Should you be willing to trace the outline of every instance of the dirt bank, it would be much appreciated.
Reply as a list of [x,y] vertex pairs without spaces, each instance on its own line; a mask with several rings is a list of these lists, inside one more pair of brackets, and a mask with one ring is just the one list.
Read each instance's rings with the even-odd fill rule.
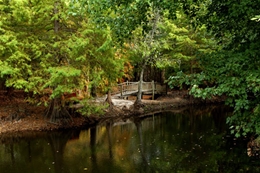
[[76,128],[80,128],[92,126],[105,121],[113,119],[118,119],[127,118],[133,116],[145,116],[153,112],[158,112],[183,106],[191,104],[205,104],[213,102],[220,102],[223,100],[216,98],[210,101],[204,101],[196,99],[191,98],[181,92],[174,92],[167,95],[159,97],[157,100],[143,100],[143,106],[138,109],[134,109],[133,106],[134,100],[129,100],[113,99],[114,107],[105,111],[105,115],[99,117],[95,116],[85,117],[79,116],[73,117],[73,121],[68,124],[59,124],[51,123],[43,117],[45,108],[44,106],[37,106],[29,104],[24,101],[24,95],[18,93],[11,99],[0,93],[0,135],[10,133],[14,133],[28,131],[48,131],[62,129]]

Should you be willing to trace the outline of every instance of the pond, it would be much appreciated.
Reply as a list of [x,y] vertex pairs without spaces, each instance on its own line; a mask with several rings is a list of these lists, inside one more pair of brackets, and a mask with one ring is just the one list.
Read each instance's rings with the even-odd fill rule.
[[0,173],[82,173],[86,172],[97,173],[144,173],[153,172],[157,173],[184,172],[260,172],[260,162],[254,158],[247,156],[246,147],[247,141],[242,139],[237,139],[231,136],[225,123],[229,111],[224,106],[209,106],[204,108],[197,108],[193,107],[187,108],[182,111],[171,111],[155,114],[145,118],[133,118],[118,122],[105,122],[101,125],[83,130],[64,131],[56,132],[16,134],[12,136],[5,137],[1,136],[0,149]]

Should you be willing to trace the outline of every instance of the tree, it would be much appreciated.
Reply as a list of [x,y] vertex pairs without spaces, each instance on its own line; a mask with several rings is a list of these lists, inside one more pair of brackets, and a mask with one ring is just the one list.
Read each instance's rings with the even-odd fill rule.
[[63,100],[63,95],[95,86],[99,87],[102,89],[109,88],[111,83],[121,74],[120,70],[123,66],[120,59],[116,59],[114,55],[114,48],[112,44],[109,29],[96,29],[94,25],[88,22],[87,13],[83,11],[81,7],[76,8],[78,4],[71,3],[62,0],[53,2],[48,0],[41,1],[26,0],[22,1],[1,1],[1,22],[1,30],[2,34],[0,44],[2,50],[0,55],[1,77],[6,78],[6,85],[17,89],[21,89],[35,93],[44,93],[47,88],[51,90],[49,106],[46,112],[46,117],[53,121],[58,121],[62,122],[65,118],[70,119],[70,115],[67,110],[66,104],[66,100]]
[[[132,45],[130,50],[133,63],[137,64],[140,67],[141,75],[147,65],[154,66],[163,70],[168,69],[167,75],[174,73],[178,70],[192,74],[194,70],[199,71],[201,70],[196,61],[195,58],[198,53],[205,53],[214,51],[217,48],[216,41],[212,40],[212,36],[206,32],[205,26],[202,26],[196,29],[192,28],[186,15],[181,10],[176,13],[176,19],[170,20],[166,17],[170,14],[166,11],[161,17],[159,12],[157,13],[153,13],[154,18],[150,18],[150,24],[146,25],[151,28],[149,33],[142,30],[142,27],[140,27],[133,32],[133,37],[129,44]],[[139,91],[139,99],[141,101],[141,95]],[[156,15],[158,19],[156,21]],[[142,78],[142,75],[139,76]],[[141,89],[138,90],[142,91]]]
[[[222,95],[227,96],[226,103],[234,108],[234,114],[227,119],[232,131],[236,136],[245,135],[251,133],[260,135],[259,122],[260,124],[259,113],[259,73],[259,43],[260,37],[259,32],[260,26],[254,21],[250,19],[258,14],[259,3],[255,1],[244,0],[240,1],[222,1],[202,1],[202,3],[208,2],[207,6],[207,12],[202,15],[194,15],[200,22],[205,23],[207,27],[214,35],[220,44],[222,49],[210,54],[201,54],[198,58],[199,65],[202,67],[202,72],[189,76],[180,74],[178,83],[184,83],[188,84],[192,87],[190,91],[194,96],[205,98],[209,98],[215,95]],[[206,83],[209,85],[201,85]]]
[[[189,5],[193,3],[178,1],[162,1],[153,0],[139,1],[135,0],[127,1],[100,1],[93,0],[89,1],[82,1],[86,2],[95,22],[101,27],[108,26],[111,28],[113,38],[123,45],[123,43],[128,43],[132,49],[131,51],[132,57],[138,57],[133,60],[133,62],[140,65],[140,84],[142,81],[142,72],[147,64],[157,65],[161,68],[165,68],[170,65],[172,67],[181,64],[178,62],[189,62],[194,66],[193,60],[192,60],[195,55],[195,50],[200,49],[204,51],[210,50],[214,42],[210,43],[209,39],[202,39],[209,36],[205,32],[205,28],[202,27],[194,33],[189,25],[191,25],[181,10],[181,6]],[[137,103],[141,101],[141,92],[138,92]],[[166,19],[177,19],[173,22]],[[212,44],[212,45],[206,46],[206,42]],[[199,37],[199,32],[204,34]],[[141,90],[141,84],[139,87],[139,91]],[[195,34],[197,38],[193,38]]]
[[207,32],[205,25],[196,28],[192,27],[189,17],[186,15],[182,9],[176,12],[176,19],[170,21],[167,17],[163,19],[160,25],[161,32],[165,36],[161,39],[160,48],[160,55],[156,62],[156,66],[162,69],[166,69],[166,79],[171,75],[176,75],[177,71],[181,71],[187,74],[191,74],[197,71],[201,71],[200,67],[196,61],[196,56],[200,53],[205,53],[214,52],[218,47],[215,40],[211,34]]
[[127,0],[129,1],[121,0],[113,0],[109,1],[103,0],[81,0],[82,4],[87,4],[88,12],[95,17],[91,18],[97,23],[98,23],[100,27],[108,25],[111,29],[113,38],[117,40],[119,43],[124,44],[125,40],[131,37],[133,31],[137,28],[141,26],[145,32],[150,32],[149,21],[150,17],[149,14],[152,8],[154,10],[159,10],[162,15],[165,10],[169,11],[171,15],[167,16],[172,19],[175,18],[176,9],[181,4],[177,1],[173,1],[167,0],[163,1],[153,0],[146,0],[142,1],[138,0]]
[[159,37],[158,37],[160,33],[158,26],[160,21],[160,11],[155,9],[153,9],[150,14],[151,18],[149,20],[150,22],[148,26],[151,28],[148,32],[142,30],[141,26],[134,31],[133,30],[133,35],[132,39],[129,44],[130,45],[130,49],[133,58],[139,66],[140,68],[139,73],[140,71],[140,76],[138,88],[137,98],[135,104],[137,106],[141,105],[142,90],[143,76],[145,68],[148,64],[152,65],[158,55],[159,41]]

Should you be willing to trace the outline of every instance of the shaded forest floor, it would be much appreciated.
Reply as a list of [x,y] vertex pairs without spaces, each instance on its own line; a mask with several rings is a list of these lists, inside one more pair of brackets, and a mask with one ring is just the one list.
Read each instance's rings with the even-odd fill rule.
[[149,100],[147,99],[143,100],[143,106],[139,109],[134,109],[133,104],[135,100],[127,100],[113,99],[114,107],[106,110],[104,115],[100,117],[96,116],[85,117],[81,116],[74,116],[72,122],[64,124],[60,124],[52,123],[45,119],[43,115],[46,107],[42,106],[37,106],[27,103],[24,98],[26,97],[24,93],[19,91],[15,92],[11,97],[7,97],[5,92],[1,91],[0,94],[0,134],[14,133],[28,131],[47,131],[63,129],[80,128],[86,128],[112,119],[116,121],[118,119],[124,119],[133,116],[145,116],[157,111],[157,112],[164,111],[171,109],[176,109],[183,106],[193,104],[199,104],[218,103],[224,100],[221,98],[215,98],[211,100],[201,100],[192,98],[187,95],[187,91],[179,91],[169,92],[166,96],[161,96],[155,100]]

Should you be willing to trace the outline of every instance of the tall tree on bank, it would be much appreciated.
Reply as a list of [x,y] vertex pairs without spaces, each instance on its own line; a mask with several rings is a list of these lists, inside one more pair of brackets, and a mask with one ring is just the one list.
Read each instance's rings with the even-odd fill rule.
[[[143,49],[143,53],[139,50],[140,55],[139,63],[141,67],[140,70],[140,78],[139,83],[137,100],[135,105],[141,104],[141,96],[143,76],[144,69],[148,62],[156,56],[156,51],[155,44],[153,45],[155,41],[155,36],[157,31],[159,18],[163,14],[165,9],[173,13],[168,17],[174,18],[175,10],[179,3],[173,3],[169,1],[159,2],[155,0],[137,1],[139,0],[123,1],[107,1],[103,0],[99,1],[95,0],[85,1],[81,1],[87,3],[90,12],[93,16],[94,21],[99,24],[100,27],[109,26],[112,32],[113,39],[120,44],[118,45],[123,45],[123,43],[128,43],[130,38],[137,28],[142,30],[142,37],[144,42],[142,44],[138,39],[138,43],[134,43],[134,49],[137,50],[136,48]],[[130,46],[133,45],[131,42]]]
[[150,0],[146,0],[142,1],[138,0],[127,0],[129,1],[121,0],[113,0],[109,1],[105,0],[81,0],[82,4],[87,4],[88,12],[95,17],[91,18],[101,27],[108,25],[111,29],[113,38],[119,43],[123,43],[127,40],[132,36],[132,31],[141,26],[143,29],[143,31],[149,32],[150,28],[149,27],[149,17],[150,19],[149,13],[151,9],[155,9],[159,10],[162,15],[165,10],[169,11],[170,15],[168,17],[172,19],[176,18],[176,9],[180,7],[180,3],[178,1],[164,0],[166,1]]
[[[136,57],[134,61],[140,65],[140,84],[142,81],[143,71],[145,66],[149,63],[153,65],[157,64],[161,68],[170,67],[168,66],[174,67],[182,61],[189,61],[195,54],[193,50],[196,49],[202,49],[206,50],[205,41],[200,40],[198,39],[195,41],[185,22],[180,22],[175,25],[166,19],[176,19],[177,15],[177,9],[182,12],[180,2],[167,1],[159,2],[155,0],[139,1],[131,0],[133,1],[97,1],[93,0],[88,2],[88,6],[91,10],[91,13],[94,17],[95,21],[99,23],[100,27],[107,24],[111,28],[114,38],[120,42],[128,42],[133,51],[132,55]],[[139,85],[139,90],[136,104],[141,102],[141,85]],[[163,26],[164,24],[158,20],[161,17],[167,25],[167,27]],[[203,43],[199,46],[197,46],[199,41]],[[174,29],[170,28],[174,25]],[[183,32],[186,35],[182,36]],[[200,46],[204,44],[205,47]],[[165,33],[160,33],[162,31]]]
[[[176,12],[176,19],[170,20],[166,17],[170,14],[166,11],[161,15],[159,11],[151,12],[147,14],[150,16],[148,25],[146,25],[150,28],[149,32],[142,31],[142,27],[137,28],[134,32],[129,44],[130,48],[132,63],[138,64],[140,68],[141,73],[140,78],[142,78],[143,73],[144,69],[147,65],[156,67],[164,70],[168,69],[168,74],[174,72],[172,69],[181,70],[185,72],[188,70],[188,73],[193,73],[193,69],[200,70],[196,63],[195,58],[196,54],[200,52],[202,53],[211,52],[217,47],[216,42],[212,40],[212,36],[205,31],[205,25],[197,29],[192,28],[186,15],[180,10]],[[141,97],[141,92],[139,92],[137,99],[140,103]],[[184,68],[184,66],[190,66],[190,68]],[[140,88],[139,91],[142,91]]]
[[[69,116],[65,106],[65,102],[62,98],[64,93],[69,93],[76,92],[77,89],[91,88],[92,84],[104,87],[104,82],[116,80],[120,72],[121,62],[115,59],[112,45],[109,30],[97,30],[87,20],[86,13],[75,14],[70,8],[72,6],[63,0],[53,2],[48,0],[40,1],[0,1],[1,9],[0,29],[2,34],[0,38],[0,45],[2,50],[0,56],[1,76],[6,79],[6,85],[18,89],[22,89],[36,93],[41,93],[50,88],[52,91],[50,98],[51,100],[46,115],[52,121],[58,121]],[[110,70],[109,65],[113,70]]]
[[159,36],[160,32],[158,27],[160,20],[160,11],[156,9],[154,9],[150,11],[150,13],[151,18],[149,19],[149,23],[148,25],[150,29],[149,31],[143,31],[141,27],[137,28],[134,32],[133,30],[133,36],[130,43],[129,43],[133,58],[134,58],[138,65],[140,74],[139,75],[140,79],[139,77],[138,91],[136,100],[135,105],[139,107],[142,103],[142,91],[143,79],[144,71],[147,65],[153,65],[157,56],[158,56],[159,42]]

